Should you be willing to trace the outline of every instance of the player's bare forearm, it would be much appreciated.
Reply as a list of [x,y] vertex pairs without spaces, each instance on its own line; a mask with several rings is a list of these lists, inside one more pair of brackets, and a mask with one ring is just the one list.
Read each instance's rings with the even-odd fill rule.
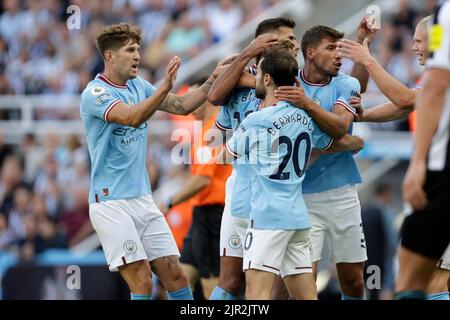
[[207,94],[209,90],[214,79],[212,76],[206,82],[199,87],[189,92],[182,96],[178,96],[174,94],[169,93],[164,101],[158,106],[158,110],[163,111],[174,114],[183,115],[187,115],[189,114],[203,104],[206,100]]
[[331,153],[349,151],[355,153],[363,149],[364,147],[364,140],[357,136],[353,136],[349,134],[346,134],[345,136],[340,139],[335,139],[332,144],[328,149],[323,152],[326,153]]
[[334,113],[326,111],[314,102],[310,101],[307,105],[307,109],[305,109],[318,125],[320,128],[322,130],[336,139],[340,139],[348,132],[348,128],[342,118],[338,115]]
[[172,203],[174,205],[181,203],[191,198],[200,192],[206,187],[207,187],[212,179],[208,176],[198,175],[192,175],[186,182],[180,191],[171,197]]
[[365,110],[362,117],[361,122],[385,122],[402,119],[406,118],[414,109],[414,105],[404,106],[399,106],[391,102],[389,102],[384,104],[375,106]]
[[347,133],[348,129],[346,129],[345,123],[339,115],[327,111],[323,109],[316,103],[307,97],[298,83],[298,87],[288,86],[283,86],[278,88],[275,92],[275,97],[280,100],[289,102],[290,103],[298,108],[302,109],[308,113],[314,120],[318,124],[321,129],[333,137],[339,139]]
[[364,65],[358,64],[354,64],[350,75],[358,80],[360,84],[361,89],[361,93],[363,93],[366,91],[369,78],[369,73]]
[[233,89],[238,83],[245,68],[249,62],[253,57],[243,52],[227,67],[223,73],[219,75],[212,85],[208,93],[207,97],[210,102],[215,105],[221,105],[225,104],[228,96]]
[[417,122],[414,151],[412,161],[425,162],[428,151],[433,137],[438,127],[446,96],[447,88],[450,84],[450,71],[435,69],[430,69],[429,78],[420,94],[418,95],[416,107],[417,111]]
[[[377,30],[373,20],[370,16],[366,16],[361,19],[356,31],[357,37],[356,43],[366,47],[367,48],[367,52],[370,56],[370,45],[376,36]],[[361,63],[355,63],[351,72],[351,76],[355,77],[359,81],[361,88],[361,93],[364,93],[366,91],[369,78],[369,74],[365,66]]]
[[414,104],[416,97],[416,91],[409,88],[404,85],[398,80],[391,75],[373,58],[366,63],[366,67],[370,75],[376,84],[386,97],[395,104],[399,106],[409,106]]
[[182,97],[182,106],[186,113],[184,114],[188,114],[196,109],[206,101],[208,93],[215,79],[216,78],[211,76],[198,88],[189,92]]
[[[369,73],[364,65],[355,63],[353,66],[352,70],[350,75],[358,80],[360,84],[361,89],[361,93],[365,92],[367,88],[369,77]],[[364,42],[364,38],[362,38],[358,37],[357,42],[362,45]]]
[[137,128],[143,123],[149,119],[158,109],[158,105],[164,101],[168,94],[168,89],[165,87],[159,87],[154,93],[153,95],[132,107],[124,103],[121,103],[112,109],[109,114],[108,119],[109,122],[117,123],[130,126]]
[[236,86],[242,88],[255,88],[256,86],[256,77],[248,72],[244,71],[245,72],[242,72],[241,76]]

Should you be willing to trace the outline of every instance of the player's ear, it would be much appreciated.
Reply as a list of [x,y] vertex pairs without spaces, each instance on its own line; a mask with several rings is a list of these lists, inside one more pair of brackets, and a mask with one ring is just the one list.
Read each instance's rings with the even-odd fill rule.
[[306,55],[308,59],[312,60],[314,57],[315,53],[315,49],[313,48],[308,48],[306,52]]
[[113,51],[111,50],[105,50],[104,55],[105,62],[106,61],[108,62],[112,60],[113,56]]
[[269,86],[270,85],[272,81],[272,78],[267,72],[264,76],[264,82],[265,86]]

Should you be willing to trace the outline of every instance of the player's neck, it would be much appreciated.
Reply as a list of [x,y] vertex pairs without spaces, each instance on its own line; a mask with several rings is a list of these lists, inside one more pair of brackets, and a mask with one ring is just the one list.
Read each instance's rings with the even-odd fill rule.
[[111,68],[106,67],[102,73],[104,77],[105,77],[111,82],[116,85],[125,86],[126,86],[127,79],[123,79],[119,76],[117,72],[116,72]]
[[307,63],[304,68],[303,71],[303,75],[308,82],[315,84],[322,84],[327,83],[330,79],[329,75],[325,75],[318,71],[312,63]]
[[274,88],[268,87],[266,93],[264,100],[261,105],[260,109],[262,109],[268,106],[275,104],[280,101],[274,95],[275,88]]

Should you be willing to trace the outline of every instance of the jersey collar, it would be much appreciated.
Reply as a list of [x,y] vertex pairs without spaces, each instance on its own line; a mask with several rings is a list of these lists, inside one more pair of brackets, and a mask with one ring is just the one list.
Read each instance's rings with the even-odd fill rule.
[[320,87],[328,85],[331,81],[331,76],[329,79],[326,83],[321,84],[317,83],[313,83],[306,80],[306,78],[304,74],[304,70],[303,68],[300,72],[300,76],[301,80],[307,84],[307,85],[314,86],[318,86]]
[[123,89],[127,89],[127,86],[125,85],[119,85],[114,83],[107,78],[102,74],[101,73],[97,75],[97,79],[104,81],[104,82],[113,87]]

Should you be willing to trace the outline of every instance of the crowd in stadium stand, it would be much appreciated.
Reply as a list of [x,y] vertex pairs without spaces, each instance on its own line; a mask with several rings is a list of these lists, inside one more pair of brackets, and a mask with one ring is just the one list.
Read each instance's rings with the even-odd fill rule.
[[[103,25],[121,22],[130,22],[142,27],[141,72],[149,80],[159,79],[169,58],[174,54],[180,55],[184,63],[201,51],[231,34],[237,28],[258,14],[265,8],[277,2],[277,0],[249,0],[245,1],[227,0],[214,1],[202,0],[93,0],[59,1],[55,0],[35,1],[4,0],[0,20],[0,94],[68,94],[81,92],[87,83],[94,75],[102,70],[102,62],[94,46],[95,37]],[[80,30],[69,30],[65,24],[69,16],[65,11],[71,3],[81,8]]]
[[[94,39],[102,25],[123,21],[132,21],[141,26],[143,33],[141,71],[143,76],[151,81],[161,78],[161,69],[173,54],[177,54],[185,62],[213,43],[222,40],[234,30],[269,6],[275,4],[276,0],[247,0],[243,1],[227,0],[214,1],[200,0],[118,0],[102,1],[98,0],[58,1],[54,0],[36,1],[4,0],[0,19],[0,94],[47,94],[80,93],[93,76],[102,70],[102,61],[95,50]],[[25,262],[32,260],[35,254],[50,248],[66,248],[75,245],[94,232],[89,220],[87,197],[89,188],[89,160],[83,136],[72,135],[62,138],[55,133],[40,138],[28,133],[19,146],[12,146],[5,143],[4,133],[0,132],[0,250],[10,250],[18,252]],[[410,7],[401,7],[406,1],[400,1],[399,11],[384,21],[380,35],[374,46],[377,58],[389,72],[409,86],[414,86],[421,72],[411,47],[415,23],[429,12],[418,12]],[[152,137],[150,141],[148,169],[154,190],[165,193],[158,186],[175,188],[186,175],[185,167],[170,164],[170,143]],[[82,32],[67,29],[65,9],[72,3],[83,8],[81,19]],[[0,119],[9,119],[10,113],[0,111]],[[368,92],[377,92],[375,86],[371,84]]]

